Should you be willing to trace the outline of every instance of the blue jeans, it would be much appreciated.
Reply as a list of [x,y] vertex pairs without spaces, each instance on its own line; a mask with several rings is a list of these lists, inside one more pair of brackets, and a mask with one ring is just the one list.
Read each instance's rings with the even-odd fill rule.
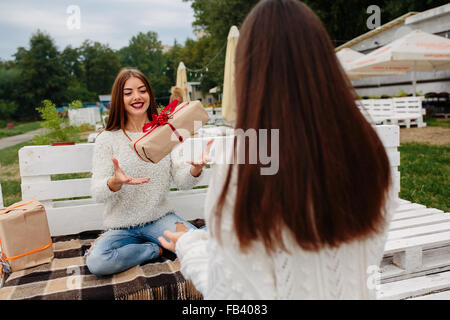
[[147,261],[156,259],[161,255],[160,244],[157,237],[162,236],[165,230],[176,231],[176,223],[181,222],[189,229],[197,229],[194,225],[182,219],[172,212],[157,220],[141,226],[119,229],[111,229],[104,233],[92,244],[91,249],[86,255],[86,263],[90,272],[98,276],[103,276],[118,273]]

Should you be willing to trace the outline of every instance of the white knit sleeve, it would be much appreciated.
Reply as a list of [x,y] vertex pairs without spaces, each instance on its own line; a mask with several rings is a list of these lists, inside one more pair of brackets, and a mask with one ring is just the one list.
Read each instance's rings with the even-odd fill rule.
[[208,238],[207,232],[203,230],[190,230],[179,238],[176,244],[176,254],[180,261],[180,271],[187,280],[191,280],[197,290],[201,292],[205,297],[207,288],[208,274],[208,256],[207,252]]
[[172,180],[177,188],[183,190],[188,190],[193,188],[199,181],[203,174],[203,169],[201,173],[198,177],[193,177],[190,172],[191,165],[187,163],[183,155],[183,148],[179,146],[173,150],[170,154],[171,164],[171,169],[170,171]]
[[97,136],[95,143],[93,155],[91,189],[92,196],[96,202],[104,202],[108,199],[120,193],[121,190],[114,192],[110,190],[107,184],[108,179],[113,176],[113,164],[111,159],[113,156],[113,152],[110,132],[106,131]]

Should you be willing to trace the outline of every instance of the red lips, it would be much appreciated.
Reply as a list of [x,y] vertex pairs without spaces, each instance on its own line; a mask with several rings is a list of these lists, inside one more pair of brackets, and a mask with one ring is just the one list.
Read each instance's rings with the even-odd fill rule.
[[131,105],[133,108],[137,108],[138,109],[143,107],[144,106],[144,102],[134,102],[136,103],[132,103]]

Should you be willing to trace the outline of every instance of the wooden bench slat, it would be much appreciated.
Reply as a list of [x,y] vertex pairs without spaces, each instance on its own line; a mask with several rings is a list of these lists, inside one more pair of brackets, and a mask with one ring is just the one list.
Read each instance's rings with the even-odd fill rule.
[[420,204],[414,203],[410,203],[406,204],[401,204],[397,207],[396,212],[405,211],[409,211],[413,209],[427,208],[426,207],[426,206]]
[[[402,229],[394,231],[390,231],[388,234],[388,240],[410,238],[414,236],[418,236],[436,233],[446,231],[450,231],[450,222],[445,222],[447,223],[442,223],[424,226],[411,228]],[[449,241],[450,244],[450,238]]]
[[103,214],[104,203],[94,203],[92,204],[53,208],[46,208],[47,218],[49,222],[50,234],[53,236],[73,234],[90,230],[99,230],[103,229]]
[[411,238],[391,240],[387,240],[384,250],[384,254],[389,254],[405,250],[410,248],[419,247],[423,249],[426,248],[436,247],[440,245],[445,245],[450,243],[450,231],[446,231],[448,232],[444,232],[427,235],[419,236]]
[[400,220],[416,218],[420,217],[433,215],[437,213],[443,213],[443,211],[438,209],[432,208],[427,208],[425,207],[421,209],[417,209],[409,211],[401,211],[397,213],[397,210],[393,217],[392,221],[396,221]]
[[450,221],[450,214],[442,213],[436,213],[436,214],[429,216],[420,217],[416,218],[408,219],[393,221],[390,224],[390,230],[395,230],[418,226],[434,224],[437,223]]
[[410,300],[450,300],[450,288],[448,288],[448,290],[442,292],[438,292],[433,294],[429,294],[413,298],[409,299]]
[[434,291],[450,288],[450,272],[444,272],[435,274],[388,283],[382,284],[380,285],[380,289],[377,293],[377,298],[382,300],[389,299],[404,299],[409,297],[418,296]]
[[90,189],[91,183],[91,178],[84,178],[82,179],[75,179],[52,181],[37,183],[32,183],[28,184],[22,183],[22,197],[25,199],[33,198],[37,200],[48,200],[68,198],[77,197],[83,197],[91,195]]
[[19,150],[19,156],[20,176],[33,176],[59,174],[69,173],[90,172],[92,168],[92,157],[94,144],[90,143],[83,143],[67,146],[25,146]]

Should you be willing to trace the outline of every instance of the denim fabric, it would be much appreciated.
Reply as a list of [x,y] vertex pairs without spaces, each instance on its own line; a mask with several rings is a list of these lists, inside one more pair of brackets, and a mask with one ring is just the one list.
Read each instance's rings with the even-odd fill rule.
[[157,240],[159,236],[163,236],[164,230],[176,231],[176,223],[181,222],[189,229],[197,229],[194,225],[182,219],[172,212],[170,212],[163,217],[157,220],[141,226],[119,229],[111,229],[102,234],[92,245],[91,250],[86,255],[86,263],[90,272],[98,276],[103,276],[118,273],[147,261],[154,260],[160,256],[160,242]]

